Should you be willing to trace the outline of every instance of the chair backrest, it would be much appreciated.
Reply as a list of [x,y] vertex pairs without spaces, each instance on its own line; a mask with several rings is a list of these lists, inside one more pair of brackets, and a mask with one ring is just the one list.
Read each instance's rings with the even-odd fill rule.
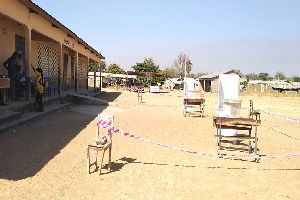
[[253,112],[253,102],[254,101],[250,100],[250,112]]
[[98,115],[97,124],[97,130],[96,137],[99,138],[100,129],[105,129],[107,130],[107,134],[101,138],[103,139],[101,140],[108,140],[109,138],[109,142],[112,142],[112,138],[114,126],[114,120],[113,116],[104,116]]
[[200,98],[203,99],[204,99],[204,92],[201,92],[200,94]]

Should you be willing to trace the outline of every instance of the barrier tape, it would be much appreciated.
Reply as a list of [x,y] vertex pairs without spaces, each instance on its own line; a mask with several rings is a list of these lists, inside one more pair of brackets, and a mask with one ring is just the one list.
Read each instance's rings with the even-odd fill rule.
[[[292,118],[287,117],[275,114],[273,114],[268,112],[262,111],[260,112],[276,117],[282,119],[290,121],[299,122],[300,122],[300,119]],[[242,109],[245,109],[250,110],[250,108],[248,107],[242,107]]]
[[107,134],[103,137],[102,138],[103,141],[107,141],[107,138],[111,135],[113,128],[113,122],[112,118],[107,118],[99,117],[97,121],[97,126],[104,129],[108,130]]
[[[145,139],[134,135],[124,131],[114,128],[113,127],[108,125],[106,127],[106,122],[109,123],[111,122],[107,121],[105,121],[102,117],[100,121],[101,126],[99,127],[110,130],[107,135],[109,135],[113,132],[111,130],[116,133],[120,135],[121,135],[136,139],[146,142],[169,148],[187,153],[190,153],[199,155],[215,157],[224,158],[243,159],[255,159],[260,160],[258,159],[277,158],[282,158],[289,157],[300,156],[300,153],[286,155],[274,156],[240,156],[224,155],[220,155],[204,153],[193,151],[188,150],[164,144],[163,144]],[[99,121],[100,117],[98,120]]]

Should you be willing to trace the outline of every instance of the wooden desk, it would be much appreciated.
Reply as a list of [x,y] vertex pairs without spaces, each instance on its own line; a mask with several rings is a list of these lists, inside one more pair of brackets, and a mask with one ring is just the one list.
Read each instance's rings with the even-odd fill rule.
[[[1,97],[0,98],[3,98],[3,101],[5,101],[5,89],[9,89],[10,87],[10,78],[0,78],[0,85],[1,95],[3,95],[3,97]],[[10,92],[8,92],[8,100],[9,102],[9,98]]]
[[[257,155],[257,140],[258,142],[257,133],[257,126],[261,125],[261,120],[259,120],[251,118],[238,118],[218,117],[214,117],[213,120],[213,126],[217,128],[217,135],[214,136],[217,138],[217,149],[219,152],[221,145],[221,140],[223,139],[236,140],[241,141],[245,140],[249,140],[249,141],[248,151],[250,155],[252,151],[251,142],[252,141],[255,143],[254,148],[254,154]],[[249,134],[238,134],[235,136],[226,136],[222,135],[222,129],[246,130],[247,130]],[[251,135],[252,127],[255,126],[255,135],[253,136]]]
[[[186,113],[191,112],[195,112],[195,113],[199,112],[200,116],[204,117],[204,107],[205,99],[184,99],[183,105],[184,105],[183,109],[184,109],[183,113],[185,117],[186,115]],[[187,108],[190,107],[196,107],[194,106],[199,106],[199,111],[188,111]]]
[[0,88],[10,88],[10,78],[0,78]]

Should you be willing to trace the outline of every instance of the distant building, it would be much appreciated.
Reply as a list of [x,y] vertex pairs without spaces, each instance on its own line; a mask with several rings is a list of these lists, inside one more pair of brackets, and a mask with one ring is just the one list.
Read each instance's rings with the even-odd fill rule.
[[219,84],[219,75],[222,74],[238,74],[233,70],[223,70],[221,71],[220,71],[205,75],[202,76],[198,78],[200,85],[198,86],[201,86],[204,91],[207,92],[217,93],[218,92]]
[[[99,87],[101,82],[101,88],[103,85],[103,87],[107,85],[116,85],[133,86],[136,81],[136,75],[118,74],[109,73],[101,72],[96,72],[96,87]],[[93,85],[94,79],[94,72],[90,72],[88,73],[89,79],[89,85]],[[101,76],[101,80],[100,78]]]
[[256,93],[258,94],[279,92],[279,93],[283,92],[290,93],[295,93],[299,92],[300,88],[300,86],[291,83],[287,81],[267,81],[258,80],[254,81],[249,81],[247,87],[247,92],[250,93]]

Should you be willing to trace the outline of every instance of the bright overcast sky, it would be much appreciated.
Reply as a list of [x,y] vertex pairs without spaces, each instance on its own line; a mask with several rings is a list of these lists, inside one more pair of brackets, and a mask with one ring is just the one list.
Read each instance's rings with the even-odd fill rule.
[[200,72],[207,73],[221,70],[238,69],[244,74],[265,72],[273,76],[278,72],[282,72],[288,77],[295,75],[300,77],[300,0],[294,0],[105,0],[32,0],[38,5],[95,49],[105,55],[107,65],[115,63],[125,70],[134,70],[130,67],[139,62],[143,62],[145,57],[152,57],[155,63],[159,65],[161,69],[172,66],[173,62],[181,52],[186,53],[193,64],[192,73]]

